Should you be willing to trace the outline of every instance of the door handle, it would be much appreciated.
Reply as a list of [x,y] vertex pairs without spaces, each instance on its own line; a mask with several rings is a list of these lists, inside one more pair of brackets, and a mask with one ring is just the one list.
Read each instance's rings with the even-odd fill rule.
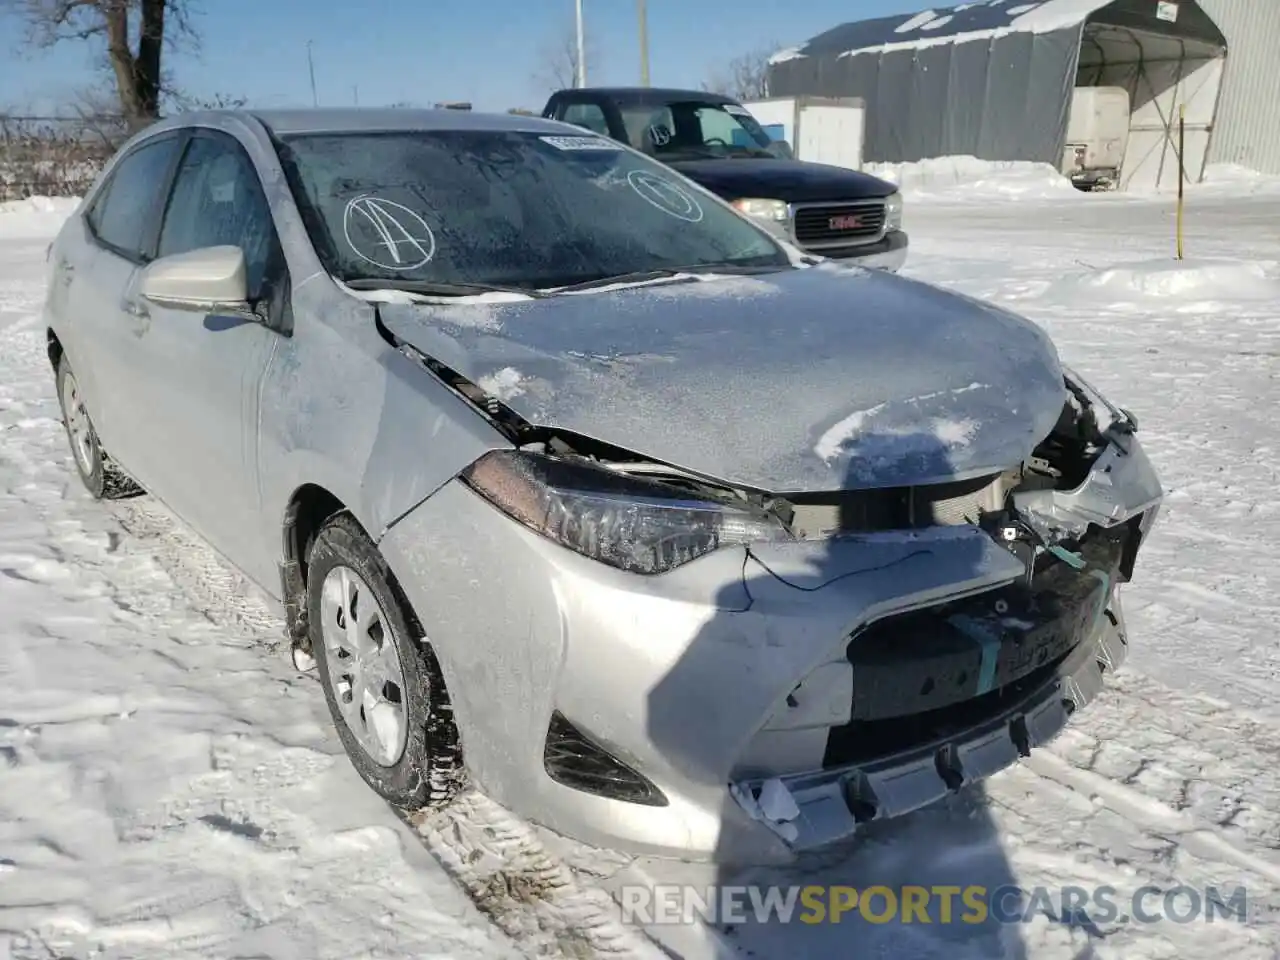
[[149,319],[149,312],[145,305],[138,301],[131,300],[127,300],[122,303],[122,310],[132,317],[139,319]]

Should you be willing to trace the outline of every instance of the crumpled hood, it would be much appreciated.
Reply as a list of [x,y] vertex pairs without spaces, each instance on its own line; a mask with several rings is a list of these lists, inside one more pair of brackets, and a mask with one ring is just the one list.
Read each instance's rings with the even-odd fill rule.
[[923,484],[996,472],[1020,464],[1054,426],[1067,398],[1062,369],[1048,336],[1031,322],[971,299],[881,271],[825,265],[751,278],[730,277],[507,302],[380,305],[383,322],[397,336],[474,381],[533,424],[569,430],[721,480],[777,493]]

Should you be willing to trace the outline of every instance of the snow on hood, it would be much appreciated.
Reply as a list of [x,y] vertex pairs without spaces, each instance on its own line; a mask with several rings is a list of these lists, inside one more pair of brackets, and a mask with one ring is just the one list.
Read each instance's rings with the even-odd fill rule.
[[477,324],[465,305],[383,304],[382,320],[396,335],[472,380],[495,388],[509,406],[531,423],[569,430],[727,482],[777,492],[908,485],[971,477],[1015,466],[1051,431],[1067,395],[1056,351],[1044,332],[1030,322],[993,306],[880,271],[799,269],[749,281],[727,278],[486,305],[486,325]]

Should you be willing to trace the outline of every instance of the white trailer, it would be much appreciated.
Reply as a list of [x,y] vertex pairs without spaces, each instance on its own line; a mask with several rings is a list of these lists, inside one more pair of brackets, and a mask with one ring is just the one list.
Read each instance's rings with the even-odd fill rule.
[[782,140],[789,144],[796,159],[858,170],[862,168],[866,109],[864,100],[859,98],[787,97],[748,101],[743,104],[775,140]]
[[1081,86],[1074,89],[1062,168],[1062,172],[1079,187],[1087,189],[1101,188],[1108,189],[1119,185],[1130,135],[1130,94],[1125,88],[1113,86]]

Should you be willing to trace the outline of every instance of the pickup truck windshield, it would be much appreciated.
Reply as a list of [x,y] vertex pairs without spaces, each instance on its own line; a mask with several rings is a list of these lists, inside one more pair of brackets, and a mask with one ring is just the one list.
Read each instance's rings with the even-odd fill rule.
[[737,156],[770,156],[771,139],[751,114],[739,104],[702,101],[678,101],[657,105],[648,104],[624,105],[620,111],[632,146],[662,160],[730,157]]
[[327,269],[340,280],[388,280],[533,289],[583,283],[603,277],[698,266],[787,268],[788,255],[766,234],[669,169],[599,136],[487,130],[299,134],[284,138],[278,151],[312,241]]

